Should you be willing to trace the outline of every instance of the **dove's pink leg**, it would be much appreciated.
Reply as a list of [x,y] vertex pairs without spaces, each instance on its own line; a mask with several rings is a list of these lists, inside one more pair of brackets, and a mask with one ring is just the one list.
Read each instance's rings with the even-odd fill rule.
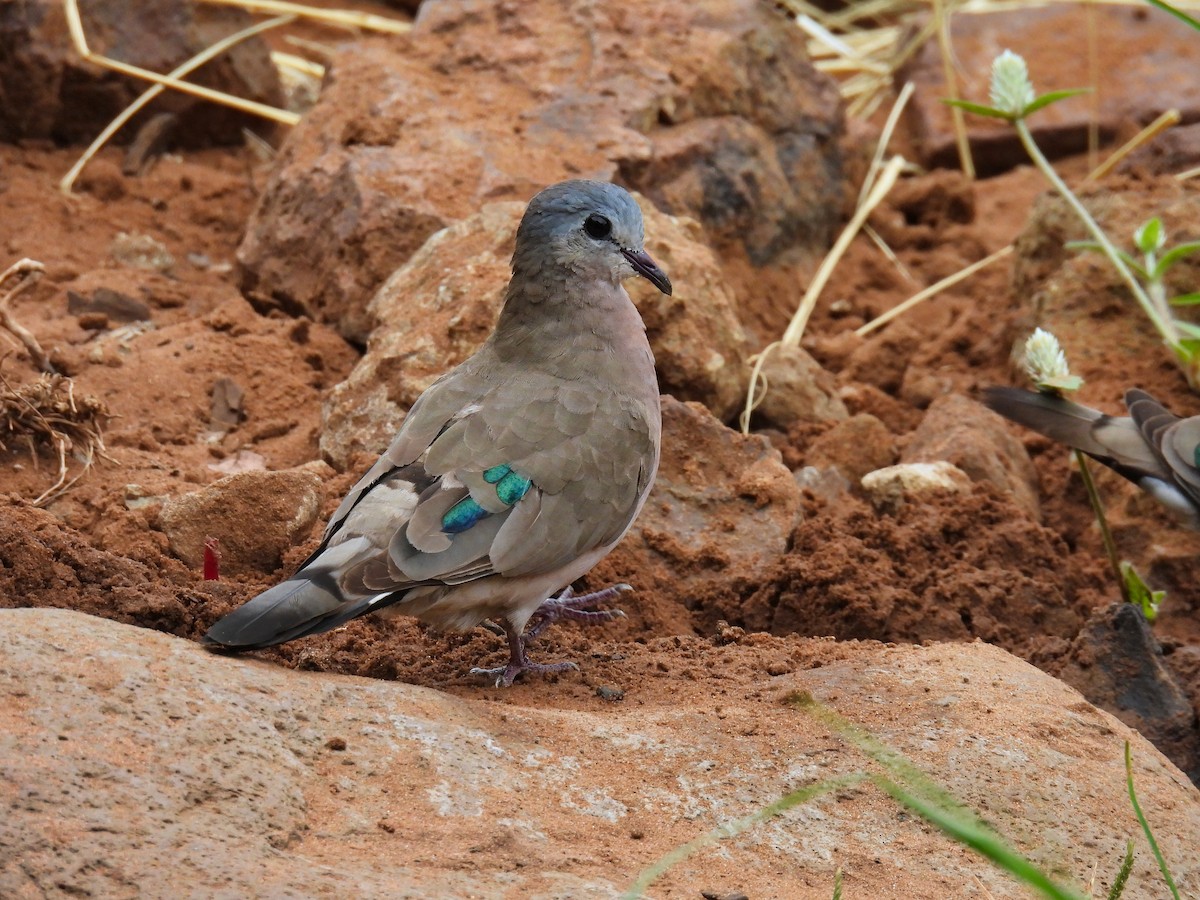
[[558,620],[565,619],[592,624],[598,624],[625,615],[621,610],[596,610],[587,608],[611,599],[632,588],[626,584],[619,584],[588,594],[576,596],[568,585],[557,597],[549,598],[540,605],[531,618],[534,623],[523,635],[517,633],[508,621],[504,619],[504,630],[510,647],[510,660],[506,666],[486,669],[473,667],[471,674],[496,676],[496,686],[510,686],[521,673],[549,674],[579,669],[574,662],[542,663],[530,662],[525,649],[547,626]]

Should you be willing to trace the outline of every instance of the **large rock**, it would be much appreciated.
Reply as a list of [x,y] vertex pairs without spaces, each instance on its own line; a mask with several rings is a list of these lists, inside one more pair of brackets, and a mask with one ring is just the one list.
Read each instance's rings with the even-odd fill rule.
[[[380,452],[391,439],[408,409],[432,382],[473,353],[493,330],[509,277],[513,240],[525,204],[511,202],[486,205],[480,212],[432,237],[416,255],[389,278],[370,303],[369,312],[373,324],[368,351],[348,379],[336,387],[326,402],[321,447],[325,457],[343,468],[356,451]],[[748,341],[736,317],[735,301],[710,250],[700,242],[696,223],[661,214],[643,199],[649,250],[670,275],[676,289],[670,298],[639,278],[626,283],[646,324],[663,390],[682,398],[701,402],[727,418],[741,401]]]
[[[72,47],[61,0],[0,0],[0,142],[26,138],[73,142],[92,141],[110,121],[151,85],[83,61]],[[253,23],[243,10],[172,0],[79,0],[79,9],[90,50],[159,73],[167,72],[219,40]],[[276,70],[270,60],[268,46],[259,37],[233,47],[188,78],[193,82],[277,107],[283,98]],[[171,111],[180,116],[174,138],[188,144],[241,141],[243,127],[263,128],[263,119],[167,90],[135,120],[135,124],[161,111]],[[126,128],[124,138],[136,133]]]
[[956,394],[941,396],[933,402],[902,454],[902,463],[949,462],[964,472],[974,481],[988,483],[1012,495],[1014,500],[1035,519],[1040,517],[1036,472],[1024,447],[1004,421],[977,402]]
[[315,522],[324,496],[321,486],[330,473],[328,466],[319,461],[295,469],[273,472],[253,470],[231,475],[203,488],[169,499],[159,513],[159,524],[168,537],[172,551],[195,570],[201,568],[206,538],[219,540],[222,570],[230,574],[258,571],[270,573],[279,567],[284,553],[297,541],[307,536]]
[[[476,686],[457,696],[403,684],[294,671],[212,654],[183,640],[69,612],[0,610],[0,894],[6,897],[85,895],[111,897],[245,895],[335,897],[457,896],[610,898],[632,886],[639,872],[682,844],[750,814],[797,788],[876,767],[792,700],[803,693],[836,709],[903,753],[1056,878],[1106,893],[1130,837],[1139,849],[1126,897],[1161,897],[1163,887],[1125,793],[1123,741],[1131,741],[1138,794],[1183,895],[1200,891],[1200,792],[1141,737],[1061,683],[985,644],[902,647],[748,636],[719,647],[696,638],[621,645],[625,657],[588,661],[626,689],[623,706],[545,683],[556,699],[552,708],[531,704],[533,684],[502,693]],[[828,898],[837,868],[863,897],[987,896],[1024,899],[1027,890],[901,808],[867,783],[808,801],[675,864],[648,888],[652,896],[744,895]]]
[[[355,46],[335,59],[319,103],[290,135],[239,251],[245,289],[284,308],[319,315],[353,340],[365,342],[369,320],[365,309],[372,292],[434,232],[473,213],[489,200],[527,200],[541,187],[573,176],[617,180],[642,192],[666,212],[698,219],[746,288],[759,267],[795,257],[807,261],[824,250],[841,211],[840,102],[833,82],[816,73],[807,60],[802,33],[775,10],[754,0],[664,4],[644,0],[612,6],[554,0],[508,4],[448,0],[424,6],[409,36]],[[799,295],[795,278],[779,281]]]
[[656,595],[655,613],[663,615],[662,598],[677,598],[677,614],[661,621],[647,622],[634,594],[626,604],[632,630],[711,631],[721,619],[735,619],[744,598],[767,580],[788,548],[791,534],[800,516],[801,488],[765,437],[744,435],[719,423],[704,407],[663,397],[663,456],[656,482],[642,512],[621,544],[588,577],[589,587],[629,580],[639,592]]
[[1200,730],[1197,726],[1197,712],[1164,661],[1163,651],[1140,609],[1129,603],[1120,602],[1096,610],[1072,643],[1069,657],[1055,674],[1079,690],[1094,703],[1110,712],[1145,736],[1195,782],[1200,783]]

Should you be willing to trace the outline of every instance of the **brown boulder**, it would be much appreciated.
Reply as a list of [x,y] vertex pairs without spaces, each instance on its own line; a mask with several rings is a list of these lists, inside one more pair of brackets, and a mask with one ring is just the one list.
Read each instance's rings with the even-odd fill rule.
[[364,310],[373,291],[436,231],[497,200],[528,200],[539,188],[573,176],[617,180],[641,192],[667,213],[694,217],[714,239],[721,259],[740,260],[739,293],[755,283],[748,272],[796,254],[808,260],[826,246],[840,212],[840,101],[832,82],[816,73],[807,60],[802,33],[768,6],[754,1],[665,5],[648,1],[602,6],[546,0],[516,4],[481,4],[460,0],[424,5],[409,36],[359,44],[334,60],[321,100],[289,137],[239,251],[244,289],[271,301],[333,322],[352,340],[365,341],[370,321]]

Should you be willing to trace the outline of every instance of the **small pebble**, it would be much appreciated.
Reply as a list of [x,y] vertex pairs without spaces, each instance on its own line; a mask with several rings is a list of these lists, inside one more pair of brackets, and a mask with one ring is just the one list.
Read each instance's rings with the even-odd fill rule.
[[603,699],[612,702],[623,701],[625,694],[624,690],[613,686],[601,685],[596,688],[596,694]]

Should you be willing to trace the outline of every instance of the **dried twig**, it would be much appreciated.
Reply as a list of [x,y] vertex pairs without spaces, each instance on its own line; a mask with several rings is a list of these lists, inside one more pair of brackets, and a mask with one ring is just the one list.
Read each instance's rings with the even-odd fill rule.
[[63,0],[68,29],[76,51],[83,59],[103,67],[226,106],[288,125],[295,125],[301,117],[291,112],[184,81],[172,75],[164,75],[95,53],[90,48],[87,42],[76,0]]
[[[110,123],[94,141],[60,182],[60,190],[69,194],[75,181],[86,164],[105,143],[132,117],[166,89],[164,84],[155,84],[141,95]],[[280,16],[244,29],[219,41],[182,64],[170,72],[167,77],[171,79],[181,79],[231,47],[263,32],[294,21],[295,16]],[[86,47],[79,52],[84,53]]]
[[[0,325],[19,339],[25,348],[34,364],[43,372],[54,373],[55,369],[34,335],[13,318],[10,308],[10,301],[20,293],[36,284],[44,273],[44,265],[34,260],[25,258],[10,266],[0,277]],[[15,282],[11,287],[7,286],[10,281]]]
[[[0,372],[0,449],[7,449],[4,440],[11,436],[27,442],[35,467],[39,448],[51,449],[58,458],[57,480],[33,501],[34,505],[41,506],[62,495],[84,475],[98,457],[111,460],[106,454],[102,433],[103,422],[111,416],[103,402],[93,397],[75,398],[73,381],[61,375],[42,375],[36,381],[14,388]],[[83,468],[75,477],[68,480],[67,452],[72,452],[82,460]]]

